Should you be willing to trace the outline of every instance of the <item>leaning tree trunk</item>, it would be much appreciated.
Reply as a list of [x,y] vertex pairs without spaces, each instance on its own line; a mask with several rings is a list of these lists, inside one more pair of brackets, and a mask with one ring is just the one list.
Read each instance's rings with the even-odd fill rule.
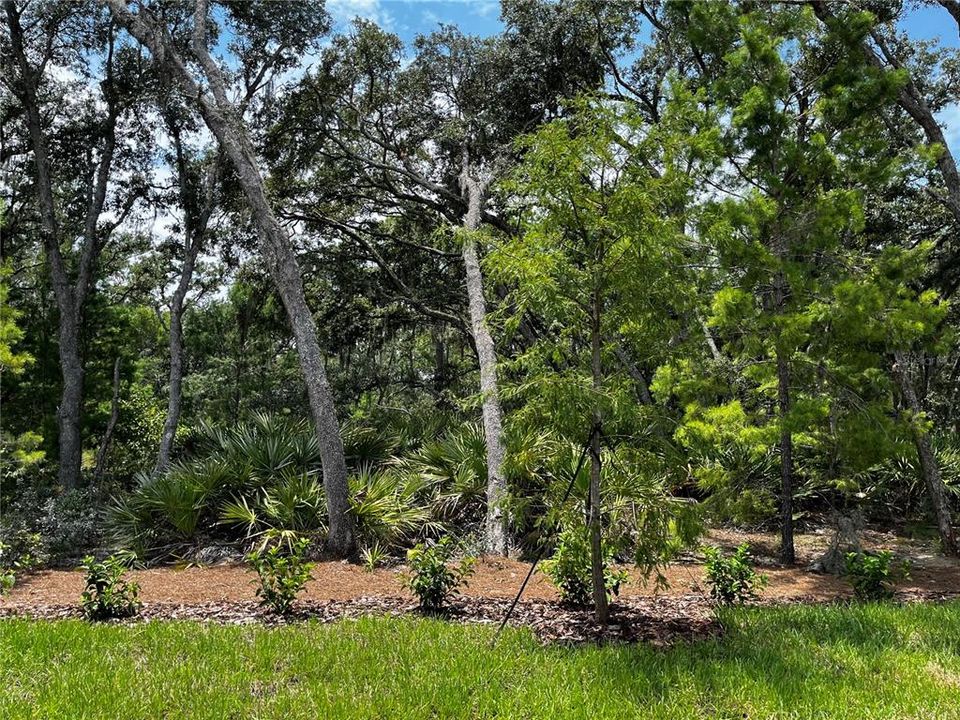
[[945,486],[942,480],[939,463],[933,448],[929,435],[915,420],[924,413],[909,376],[906,354],[898,350],[894,355],[893,375],[905,405],[912,415],[910,425],[920,464],[921,470],[936,522],[944,554],[954,556],[959,553]]
[[484,187],[470,176],[465,162],[461,180],[467,196],[468,208],[464,221],[465,234],[462,252],[466,273],[466,284],[472,333],[479,363],[483,424],[487,455],[487,506],[485,522],[485,548],[488,553],[504,556],[508,553],[507,523],[503,505],[507,492],[507,486],[504,470],[505,446],[502,427],[502,411],[499,397],[495,346],[486,321],[486,305],[483,287],[483,279],[476,246],[475,231],[480,227]]
[[169,35],[146,15],[131,13],[124,0],[105,0],[114,18],[151,52],[155,60],[188,97],[196,99],[201,115],[235,170],[239,184],[248,202],[254,223],[259,231],[262,253],[285,308],[296,342],[320,449],[328,517],[327,550],[338,556],[347,556],[355,547],[353,520],[350,512],[347,468],[332,395],[327,379],[314,321],[306,301],[300,269],[290,238],[277,220],[270,203],[253,146],[237,110],[229,99],[221,71],[207,49],[207,3],[203,0],[196,1],[191,52],[201,67],[212,97],[196,81],[170,41]]
[[[609,614],[604,573],[604,562],[602,544],[601,504],[600,487],[602,466],[600,433],[602,417],[599,407],[594,411],[593,421],[594,425],[591,437],[591,466],[589,490],[589,512],[588,521],[590,538],[592,587],[597,623],[606,624]],[[594,392],[599,393],[602,381],[601,349],[602,345],[601,330],[601,297],[599,291],[595,291],[593,301],[591,331],[591,359],[592,381]]]

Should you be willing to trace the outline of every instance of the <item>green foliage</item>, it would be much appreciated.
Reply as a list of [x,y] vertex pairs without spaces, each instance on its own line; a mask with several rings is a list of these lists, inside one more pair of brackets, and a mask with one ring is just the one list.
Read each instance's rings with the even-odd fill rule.
[[310,543],[308,538],[300,538],[287,547],[276,544],[266,549],[255,550],[246,556],[247,563],[257,574],[259,583],[256,593],[262,605],[269,608],[276,614],[285,615],[291,611],[293,602],[309,580],[313,564],[305,561],[305,555]]
[[855,597],[860,600],[880,601],[892,598],[894,593],[894,585],[901,580],[908,578],[909,564],[905,560],[898,566],[894,565],[892,552],[884,550],[874,553],[848,553],[845,558],[844,576],[853,588]]
[[420,537],[438,534],[444,526],[435,519],[431,511],[431,500],[433,494],[429,480],[416,473],[391,469],[374,471],[364,470],[350,478],[350,507],[357,524],[357,533],[367,543],[381,543],[385,547],[401,547],[405,544]]
[[0,539],[0,567],[18,573],[28,572],[42,565],[48,558],[45,552],[44,539],[39,532],[33,532],[15,518],[5,518],[2,527],[2,539]]
[[423,610],[430,612],[441,612],[456,594],[460,586],[466,584],[466,580],[472,573],[475,559],[471,557],[463,557],[456,565],[452,561],[456,547],[449,537],[444,537],[434,543],[418,545],[407,552],[409,574],[404,581],[404,585],[416,595]]
[[[586,606],[592,603],[592,584],[589,535],[586,526],[573,526],[565,529],[558,538],[557,545],[552,557],[542,563],[543,570],[559,591],[563,601],[575,606]],[[608,597],[617,596],[622,584],[628,581],[629,577],[625,569],[615,567],[614,549],[610,544],[605,542],[603,547],[604,569],[604,582]]]
[[4,595],[12,589],[16,581],[16,575],[23,567],[21,558],[12,556],[10,547],[2,541],[0,541],[0,596]]
[[40,519],[39,532],[42,538],[46,556],[55,558],[77,558],[87,551],[98,546],[103,535],[103,526],[100,509],[103,501],[102,495],[93,488],[85,488],[65,491],[48,499],[43,506],[43,513]]
[[292,550],[299,537],[305,535],[317,535],[325,530],[325,503],[322,486],[312,474],[299,474],[292,470],[286,474],[272,487],[255,492],[252,501],[242,496],[234,498],[223,505],[220,512],[220,523],[244,529],[244,540],[257,539],[261,550],[272,543],[280,542]]
[[199,451],[195,457],[179,460],[157,477],[141,475],[139,486],[131,494],[119,497],[107,511],[107,521],[115,542],[143,554],[167,554],[187,546],[202,534],[229,527],[242,531],[242,539],[256,538],[270,540],[278,533],[320,532],[325,528],[324,505],[319,480],[319,451],[315,434],[308,422],[258,414],[249,422],[229,428],[204,427],[199,442]]
[[724,605],[740,604],[756,599],[758,591],[765,587],[767,582],[767,577],[754,571],[748,543],[742,543],[732,555],[726,556],[720,548],[704,547],[706,581],[710,588],[710,593],[715,602]]
[[96,621],[134,616],[139,612],[141,605],[139,598],[139,587],[137,583],[124,580],[123,576],[130,564],[132,557],[112,555],[99,562],[92,556],[88,556],[83,559],[81,566],[85,573],[85,586],[81,598],[81,604],[85,617],[91,621]]
[[[4,373],[21,374],[27,366],[34,362],[34,358],[28,353],[15,350],[15,346],[24,338],[24,332],[17,324],[18,319],[23,314],[14,308],[9,301],[9,287],[7,279],[13,272],[12,264],[5,259],[0,265],[0,376]],[[0,229],[5,215],[3,205],[0,203]]]
[[361,551],[361,559],[365,570],[372,572],[384,563],[387,557],[387,551],[379,542],[375,541],[374,543],[365,547]]

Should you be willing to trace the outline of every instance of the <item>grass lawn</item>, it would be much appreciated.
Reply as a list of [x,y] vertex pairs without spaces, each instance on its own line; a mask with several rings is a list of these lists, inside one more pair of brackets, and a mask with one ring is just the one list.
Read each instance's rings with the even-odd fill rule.
[[494,650],[488,647],[492,629],[426,620],[373,618],[328,625],[310,623],[271,629],[253,626],[230,627],[174,622],[124,626],[88,625],[79,621],[43,622],[12,620],[0,622],[0,717],[5,718],[306,718],[749,718],[923,718],[960,718],[960,602],[942,605],[764,608],[725,613],[728,632],[720,639],[661,650],[644,647],[543,648],[525,631],[508,631]]

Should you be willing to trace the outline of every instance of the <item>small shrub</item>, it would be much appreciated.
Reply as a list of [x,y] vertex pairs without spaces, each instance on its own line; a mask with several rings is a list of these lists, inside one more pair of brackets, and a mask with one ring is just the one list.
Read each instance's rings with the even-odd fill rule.
[[[592,576],[590,546],[587,528],[583,527],[565,529],[561,534],[554,555],[542,564],[543,570],[558,589],[563,601],[573,605],[587,606],[592,602]],[[621,585],[628,580],[627,571],[613,567],[614,553],[612,546],[604,543],[603,549],[604,561],[604,579],[608,597],[618,595]]]
[[0,597],[11,590],[15,582],[15,574],[9,563],[8,557],[8,546],[0,540]]
[[372,572],[378,567],[383,564],[387,557],[386,549],[376,540],[374,543],[364,548],[361,552],[361,557],[364,567],[368,572]]
[[2,596],[9,592],[13,587],[15,583],[15,575],[13,571],[9,569],[0,569],[0,596]]
[[0,597],[12,589],[16,582],[17,575],[32,570],[40,564],[39,554],[40,538],[39,534],[29,534],[16,538],[20,541],[12,545],[0,540]]
[[99,562],[93,556],[88,556],[83,559],[81,567],[86,573],[85,588],[82,594],[82,608],[87,619],[92,621],[130,617],[137,614],[141,606],[139,599],[139,587],[137,583],[125,581],[121,578],[129,567],[130,557],[112,555]]
[[848,553],[845,557],[845,567],[844,576],[852,586],[857,600],[886,600],[892,598],[894,584],[900,580],[908,577],[909,564],[905,561],[897,567],[892,565],[893,555],[888,550],[875,553]]
[[421,609],[431,612],[441,612],[460,586],[466,584],[466,578],[472,574],[475,557],[464,557],[456,566],[451,562],[455,547],[447,536],[431,545],[420,544],[408,551],[407,555],[411,573],[405,580],[404,585],[418,597]]
[[100,507],[102,501],[93,490],[87,488],[69,490],[48,499],[43,506],[43,513],[40,519],[40,529],[46,554],[51,558],[75,559],[98,546],[102,536],[102,519]]
[[313,564],[305,561],[305,554],[310,541],[306,538],[300,538],[287,547],[285,554],[283,545],[276,544],[268,549],[262,549],[249,553],[246,557],[247,562],[258,575],[259,585],[256,592],[262,606],[268,607],[277,614],[284,615],[288,614],[296,597],[303,589],[309,579]]
[[32,570],[45,563],[48,559],[44,551],[44,542],[40,533],[31,530],[25,519],[19,516],[11,518],[4,518],[0,526],[0,567],[12,569],[19,573]]
[[705,557],[706,581],[710,588],[711,597],[717,602],[724,605],[738,604],[757,598],[757,591],[765,587],[767,580],[766,576],[759,574],[754,570],[748,544],[744,543],[740,545],[732,555],[727,556],[718,548],[710,547],[704,548]]

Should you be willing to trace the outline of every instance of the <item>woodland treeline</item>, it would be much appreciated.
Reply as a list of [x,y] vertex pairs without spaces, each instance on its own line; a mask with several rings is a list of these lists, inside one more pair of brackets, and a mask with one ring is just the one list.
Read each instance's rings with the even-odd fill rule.
[[[367,20],[335,33],[320,2],[3,0],[0,108],[2,179],[2,530],[4,542],[55,558],[114,543],[155,559],[185,556],[200,545],[310,535],[336,556],[389,552],[450,532],[490,553],[533,552],[560,535],[581,538],[594,557],[631,558],[650,572],[693,540],[705,522],[779,529],[783,562],[794,562],[794,529],[837,512],[933,535],[947,554],[958,552],[952,521],[960,488],[957,315],[960,177],[942,118],[957,107],[960,67],[955,50],[907,37],[897,23],[917,7],[910,2],[502,1],[503,32],[486,38],[447,25],[409,44]],[[945,34],[958,33],[956,2],[940,0]]]

